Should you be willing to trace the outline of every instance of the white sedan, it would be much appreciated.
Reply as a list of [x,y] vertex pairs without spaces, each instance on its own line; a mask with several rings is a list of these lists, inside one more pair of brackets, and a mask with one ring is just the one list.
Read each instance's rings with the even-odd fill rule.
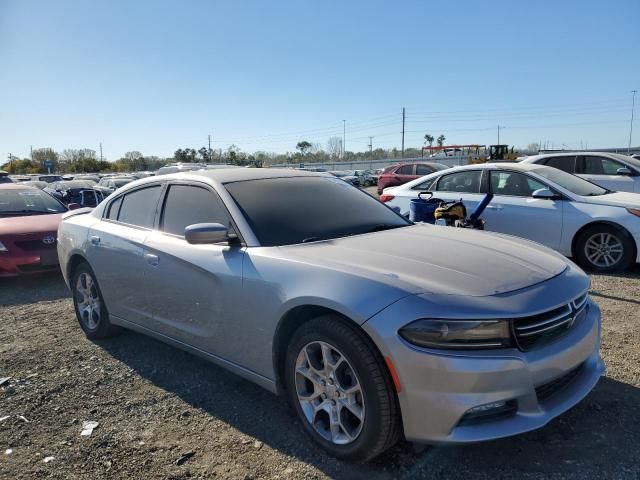
[[435,197],[447,201],[462,199],[470,214],[487,192],[495,195],[482,216],[486,221],[486,230],[522,237],[545,245],[573,258],[584,267],[595,271],[610,272],[623,270],[640,260],[640,195],[626,192],[613,192],[555,168],[534,164],[499,163],[462,166],[428,175],[399,186],[385,189],[379,200],[392,207],[399,207],[402,214],[408,214],[410,201],[424,191],[433,191]]

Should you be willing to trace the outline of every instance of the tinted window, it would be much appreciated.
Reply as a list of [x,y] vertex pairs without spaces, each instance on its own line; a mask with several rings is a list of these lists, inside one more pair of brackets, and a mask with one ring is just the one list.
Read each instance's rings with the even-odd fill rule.
[[124,195],[122,202],[118,219],[121,222],[133,225],[149,228],[153,228],[154,215],[161,188],[160,186],[154,186],[134,191],[128,194]]
[[467,170],[441,176],[436,189],[437,191],[446,191],[472,193],[480,193],[480,188],[481,170]]
[[543,163],[547,166],[559,169],[568,173],[575,173],[575,156],[560,156],[558,157],[553,157],[546,159]]
[[518,196],[531,196],[537,189],[547,188],[547,186],[536,180],[526,175],[520,173],[500,171],[491,171],[491,184],[492,192],[497,195]]
[[238,205],[262,246],[272,246],[294,244],[342,237],[410,225],[408,221],[369,195],[339,179],[323,177],[299,177],[295,178],[278,178],[228,183],[225,187]]
[[599,175],[616,175],[619,168],[623,168],[625,166],[606,157],[590,156],[584,156],[583,172],[584,174]]
[[206,189],[194,186],[184,185],[172,185],[169,190],[165,202],[163,214],[162,228],[165,232],[177,235],[184,236],[184,231],[187,226],[199,223],[219,223],[227,227],[231,221],[222,202],[217,195]]
[[433,168],[427,165],[422,164],[418,164],[417,166],[416,164],[416,174],[419,175],[426,175],[434,172]]
[[413,190],[427,191],[431,191],[435,186],[435,182],[437,181],[437,178],[431,178],[427,180],[412,187]]
[[123,197],[119,197],[114,201],[110,204],[108,214],[107,212],[107,217],[108,219],[117,220],[120,207],[122,200]]
[[406,165],[399,167],[395,172],[395,174],[402,175],[413,175],[413,165]]

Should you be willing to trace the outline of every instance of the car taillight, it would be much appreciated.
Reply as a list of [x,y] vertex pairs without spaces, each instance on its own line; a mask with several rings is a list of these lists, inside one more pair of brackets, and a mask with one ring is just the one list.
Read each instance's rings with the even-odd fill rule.
[[384,203],[390,201],[394,198],[394,195],[384,194],[382,194],[379,199],[380,201]]

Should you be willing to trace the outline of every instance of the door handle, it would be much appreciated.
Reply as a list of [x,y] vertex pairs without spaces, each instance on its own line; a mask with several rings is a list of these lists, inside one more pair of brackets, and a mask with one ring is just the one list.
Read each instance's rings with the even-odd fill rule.
[[100,244],[101,240],[102,239],[98,236],[92,235],[94,236],[90,236],[90,241],[92,245],[97,246]]
[[489,205],[485,208],[489,209],[500,210],[504,209],[503,208],[503,207],[499,205]]
[[158,266],[159,264],[159,257],[156,255],[148,253],[144,253],[144,257],[148,264],[152,266]]

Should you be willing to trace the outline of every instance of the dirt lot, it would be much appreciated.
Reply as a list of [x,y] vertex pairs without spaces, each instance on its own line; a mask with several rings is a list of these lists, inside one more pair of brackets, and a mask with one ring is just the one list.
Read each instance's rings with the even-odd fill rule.
[[[603,353],[609,371],[583,403],[541,430],[510,439],[463,447],[414,447],[403,443],[372,463],[363,465],[339,462],[326,456],[307,441],[283,401],[254,385],[201,360],[141,335],[130,333],[99,343],[88,342],[77,326],[67,291],[59,275],[0,281],[0,377],[12,377],[0,389],[0,478],[116,478],[175,479],[198,478],[405,478],[558,478],[639,479],[640,471],[640,270],[624,276],[593,276],[593,294],[604,313]],[[98,425],[90,436],[80,436],[83,421],[98,421]]]

